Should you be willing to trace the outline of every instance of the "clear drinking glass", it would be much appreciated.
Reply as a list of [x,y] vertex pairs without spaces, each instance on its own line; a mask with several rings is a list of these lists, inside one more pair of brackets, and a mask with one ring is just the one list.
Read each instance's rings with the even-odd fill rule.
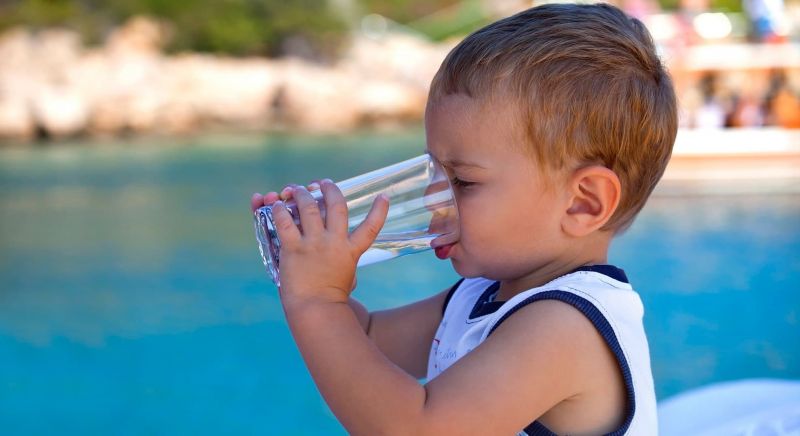
[[[440,165],[427,154],[336,183],[344,195],[348,211],[348,231],[352,232],[366,217],[376,196],[382,193],[388,196],[389,208],[385,223],[372,245],[359,259],[358,267],[417,252],[453,244],[458,238],[458,215],[452,188],[448,177]],[[271,206],[265,206],[255,211],[255,228],[260,252],[264,263],[274,282],[279,286],[280,244],[272,214]],[[299,214],[293,200],[284,203],[299,225]],[[310,193],[316,199],[324,218],[325,208],[321,192],[317,190]]]

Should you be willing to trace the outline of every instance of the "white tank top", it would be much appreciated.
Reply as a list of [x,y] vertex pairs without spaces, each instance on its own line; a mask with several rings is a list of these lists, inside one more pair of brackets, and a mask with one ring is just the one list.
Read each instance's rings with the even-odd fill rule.
[[[627,398],[626,418],[621,427],[609,434],[614,435],[657,435],[656,401],[647,340],[642,322],[643,306],[638,295],[631,287],[623,271],[611,265],[593,265],[579,268],[542,286],[525,291],[504,302],[493,301],[500,283],[482,278],[463,279],[454,285],[445,301],[443,318],[435,335],[429,357],[427,379],[432,380],[459,359],[483,342],[500,324],[517,310],[535,301],[553,299],[565,302],[580,310],[594,325],[616,357],[626,386]],[[540,423],[534,421],[517,435],[554,435]]]

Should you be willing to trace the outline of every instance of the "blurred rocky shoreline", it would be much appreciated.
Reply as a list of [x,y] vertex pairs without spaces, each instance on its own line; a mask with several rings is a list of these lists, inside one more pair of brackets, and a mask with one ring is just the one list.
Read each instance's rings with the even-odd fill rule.
[[[272,58],[237,58],[195,53],[164,54],[170,30],[155,20],[137,17],[111,32],[102,46],[84,47],[78,33],[56,28],[37,32],[18,27],[0,35],[0,144],[31,143],[37,140],[132,135],[177,135],[223,129],[237,131],[299,131],[317,133],[347,132],[361,127],[396,126],[421,121],[430,80],[455,41],[437,44],[415,34],[401,31],[356,32],[335,63],[323,64],[296,57]],[[738,43],[734,41],[688,45],[664,39],[662,57],[669,66],[680,102],[681,128],[752,128],[775,127],[800,129],[800,44],[793,42],[765,44]]]
[[341,132],[360,127],[418,121],[422,117],[429,81],[452,45],[432,43],[412,35],[394,34],[377,37],[356,36],[335,65],[322,65],[301,59],[231,58],[202,54],[164,55],[162,48],[166,37],[164,29],[156,22],[143,18],[135,18],[111,33],[102,46],[86,48],[77,33],[67,30],[48,30],[35,33],[21,27],[0,35],[0,140],[27,141],[44,138],[56,139],[80,136],[115,136],[123,134],[183,134],[215,127],[270,130],[293,129],[315,132]]

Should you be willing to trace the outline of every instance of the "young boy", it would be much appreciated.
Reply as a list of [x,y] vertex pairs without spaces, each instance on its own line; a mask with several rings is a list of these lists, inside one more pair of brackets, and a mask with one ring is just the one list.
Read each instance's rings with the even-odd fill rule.
[[[365,222],[349,236],[343,197],[328,179],[320,183],[328,211],[324,220],[306,188],[296,187],[253,197],[252,207],[275,203],[274,214],[282,242],[280,295],[289,326],[308,367],[327,403],[348,431],[355,434],[465,435],[546,434],[657,434],[656,407],[641,301],[620,269],[607,264],[607,251],[614,235],[629,226],[661,176],[669,158],[677,127],[676,102],[671,82],[643,25],[610,5],[549,5],[534,8],[497,22],[470,35],[447,56],[432,83],[425,118],[428,152],[442,164],[454,185],[460,221],[459,241],[437,251],[463,278],[450,289],[405,307],[371,313],[350,297],[357,260],[380,230],[388,207],[386,199],[379,196]],[[303,232],[295,225],[281,202],[291,197],[298,203]]]

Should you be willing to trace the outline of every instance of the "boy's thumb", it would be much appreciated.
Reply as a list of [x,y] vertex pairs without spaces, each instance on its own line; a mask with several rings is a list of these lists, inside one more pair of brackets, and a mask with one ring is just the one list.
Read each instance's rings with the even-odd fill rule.
[[357,250],[359,255],[363,254],[375,240],[385,222],[388,212],[389,202],[388,198],[385,194],[381,194],[376,197],[364,221],[350,234],[350,240]]

